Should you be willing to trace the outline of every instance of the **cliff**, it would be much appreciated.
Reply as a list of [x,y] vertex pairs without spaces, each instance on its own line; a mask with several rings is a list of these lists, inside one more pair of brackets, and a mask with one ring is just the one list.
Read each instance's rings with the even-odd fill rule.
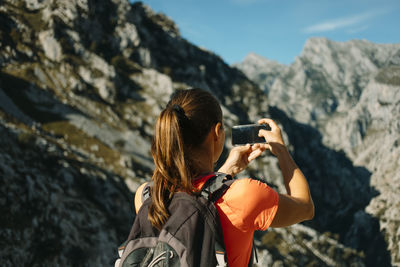
[[[358,211],[353,210],[353,218],[349,218],[353,223],[343,242],[359,248],[370,246],[371,254],[376,250],[376,246],[363,244],[364,238],[357,241],[349,239],[350,235],[364,236],[373,227],[365,225],[365,220],[378,219],[375,223],[383,237],[392,256],[392,264],[399,264],[399,235],[397,231],[399,224],[398,216],[400,199],[397,195],[400,177],[399,173],[400,107],[400,44],[376,44],[363,40],[355,40],[347,42],[334,42],[324,38],[314,38],[307,41],[301,55],[289,66],[281,66],[282,71],[278,74],[271,74],[271,66],[277,69],[276,65],[258,55],[255,61],[253,55],[249,55],[245,61],[235,66],[240,69],[253,81],[266,88],[270,105],[285,112],[289,117],[299,123],[313,127],[318,134],[320,145],[342,154],[356,166],[363,169],[365,178],[356,185],[356,179],[352,174],[344,182],[350,184],[345,188],[352,188],[338,199],[337,194],[328,193],[328,197],[342,203],[353,203],[365,198],[363,208]],[[315,150],[306,150],[310,153],[298,156],[305,159],[310,158],[316,161],[332,160],[322,155],[315,156]],[[338,175],[345,176],[347,171],[341,165],[329,167]],[[314,140],[308,138],[294,146],[300,149]],[[334,181],[324,180],[332,185],[330,191],[334,192],[340,188]],[[263,75],[269,76],[272,81],[260,79]],[[353,189],[365,187],[361,192],[356,193]]]
[[[112,264],[117,255],[116,248],[126,238],[135,215],[133,209],[133,194],[139,184],[151,177],[153,165],[150,152],[151,141],[155,119],[175,89],[199,86],[214,93],[222,104],[227,129],[236,124],[253,122],[264,116],[271,116],[280,122],[294,157],[309,178],[317,209],[315,221],[285,229],[273,229],[257,235],[261,266],[276,264],[360,265],[387,265],[398,262],[397,236],[390,231],[397,223],[396,208],[387,192],[395,192],[396,186],[383,190],[379,183],[389,184],[398,167],[391,157],[398,155],[398,145],[388,154],[382,149],[372,151],[392,165],[373,165],[364,146],[376,139],[387,142],[383,128],[369,128],[385,118],[384,128],[391,124],[391,136],[398,138],[398,119],[398,101],[396,97],[396,65],[382,65],[376,79],[368,80],[366,88],[359,89],[359,98],[353,102],[351,120],[332,112],[319,116],[307,115],[300,104],[297,111],[290,109],[291,105],[280,105],[281,93],[296,90],[289,86],[278,85],[297,71],[293,66],[280,66],[276,62],[265,77],[266,85],[257,84],[236,68],[229,67],[218,55],[191,44],[180,35],[178,26],[165,15],[156,13],[144,4],[113,0],[95,1],[19,1],[5,0],[0,5],[0,134],[1,212],[0,227],[1,245],[0,260],[4,266],[26,266],[69,265],[100,266]],[[257,175],[281,192],[283,187],[276,159],[267,154],[242,175]],[[349,133],[357,133],[354,122],[363,114],[370,114],[367,128],[371,133],[347,140]],[[387,116],[369,113],[378,99],[382,100]],[[336,123],[347,123],[338,136],[324,129],[332,129]],[[318,83],[319,72],[309,72],[308,83]],[[347,97],[344,103],[351,103],[345,88],[335,94]],[[320,110],[320,101],[309,103],[311,109]],[[379,181],[375,173],[388,175]],[[231,145],[228,137],[224,155]],[[377,244],[372,250],[365,242]],[[376,87],[386,92],[384,99]],[[355,143],[358,150],[346,147]],[[353,77],[348,68],[343,71]],[[336,146],[339,140],[343,146]]]

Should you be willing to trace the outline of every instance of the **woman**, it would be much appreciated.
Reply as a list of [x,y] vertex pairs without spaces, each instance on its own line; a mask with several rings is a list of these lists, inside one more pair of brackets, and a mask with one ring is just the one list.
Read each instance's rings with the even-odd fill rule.
[[[265,138],[266,144],[247,145],[233,148],[224,164],[218,171],[234,176],[246,168],[250,162],[261,155],[264,150],[268,149],[278,158],[287,194],[279,194],[264,183],[254,179],[237,179],[216,203],[221,223],[229,266],[247,266],[251,256],[253,236],[255,230],[265,230],[269,227],[285,227],[306,220],[312,219],[314,215],[314,206],[306,179],[291,157],[283,141],[279,127],[270,119],[261,119],[257,123],[270,125],[271,131],[260,130],[259,136]],[[155,167],[152,179],[154,184],[151,189],[152,203],[150,207],[148,217],[153,226],[160,229],[169,217],[167,206],[173,195],[176,191],[194,192],[202,187],[209,176],[203,175],[214,171],[214,166],[221,154],[225,141],[225,135],[221,108],[218,102],[209,92],[199,89],[177,90],[172,96],[167,106],[160,115],[156,124],[152,151]],[[135,205],[137,212],[141,205],[143,185],[136,192]]]

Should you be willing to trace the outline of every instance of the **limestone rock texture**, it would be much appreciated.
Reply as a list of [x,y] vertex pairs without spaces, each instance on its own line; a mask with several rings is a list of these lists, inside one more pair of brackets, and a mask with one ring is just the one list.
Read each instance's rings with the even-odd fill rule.
[[[395,204],[398,175],[398,81],[399,55],[397,46],[377,45],[362,41],[339,44],[323,39],[311,39],[294,65],[283,66],[254,55],[257,62],[265,67],[266,73],[241,70],[241,66],[230,67],[217,55],[188,42],[180,34],[178,25],[165,15],[155,12],[142,3],[122,0],[28,0],[22,1],[4,0],[0,4],[0,197],[2,215],[0,219],[0,261],[2,266],[111,266],[117,257],[117,247],[126,239],[135,216],[133,196],[139,184],[151,178],[153,165],[150,151],[155,120],[168,101],[170,94],[178,89],[198,87],[211,91],[221,102],[227,131],[234,125],[254,122],[263,117],[271,117],[278,121],[285,133],[284,137],[294,157],[309,179],[317,210],[314,221],[283,229],[273,229],[255,234],[259,257],[258,266],[347,266],[389,266],[399,263],[398,233],[398,209]],[[253,176],[263,179],[278,191],[285,192],[276,158],[267,153],[264,157],[254,162],[242,176]],[[339,47],[331,57],[342,61],[328,64],[329,56],[319,56],[318,51],[330,52],[331,47]],[[220,165],[231,147],[228,131],[226,143]],[[324,89],[315,100],[312,92],[315,84]],[[355,47],[351,59],[342,55],[351,45]],[[305,105],[300,105],[294,97],[302,97]],[[330,77],[337,68],[342,73]],[[359,50],[358,43],[367,47]],[[290,103],[298,103],[297,109]],[[326,82],[332,87],[324,88]]]
[[[242,62],[234,65],[256,83],[265,88],[270,106],[278,110],[298,123],[312,128],[320,138],[319,143],[335,153],[340,153],[357,168],[365,173],[357,186],[355,176],[349,176],[345,182],[350,184],[347,197],[338,198],[332,193],[341,188],[333,181],[320,177],[332,186],[329,192],[324,192],[326,201],[337,202],[342,206],[349,206],[345,202],[357,202],[366,197],[362,208],[357,211],[353,210],[352,225],[343,237],[344,242],[355,248],[370,246],[370,253],[377,249],[376,245],[362,243],[367,241],[363,239],[357,241],[357,237],[364,235],[371,229],[366,220],[374,220],[379,229],[391,257],[390,265],[400,265],[400,238],[399,225],[400,199],[398,195],[400,188],[400,149],[399,145],[400,135],[400,44],[376,44],[363,40],[354,40],[346,42],[336,42],[323,38],[312,38],[307,41],[302,52],[290,66],[282,65],[278,75],[270,70],[280,68],[267,59],[251,54]],[[316,141],[301,137],[295,137],[304,141],[294,145],[296,150],[302,150]],[[301,156],[313,160],[318,165],[321,161],[332,160],[328,157],[314,157],[315,151],[306,149],[311,154]],[[342,176],[346,176],[345,171],[339,164],[333,171]],[[359,191],[353,191],[358,187],[364,187],[373,192]],[[317,196],[323,192],[313,192]],[[269,82],[264,78],[270,76]],[[335,213],[342,213],[341,209]]]

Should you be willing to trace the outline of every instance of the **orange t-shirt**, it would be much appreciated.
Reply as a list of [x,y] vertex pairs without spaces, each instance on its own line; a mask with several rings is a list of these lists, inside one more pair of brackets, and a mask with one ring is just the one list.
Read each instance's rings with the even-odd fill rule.
[[[278,193],[266,184],[257,180],[247,178],[236,180],[221,198],[215,203],[218,211],[223,232],[224,240],[228,261],[228,266],[233,267],[239,267],[248,266],[251,254],[254,230],[265,230],[270,226],[278,208]],[[210,174],[193,182],[194,188],[201,189],[202,185],[214,174]]]

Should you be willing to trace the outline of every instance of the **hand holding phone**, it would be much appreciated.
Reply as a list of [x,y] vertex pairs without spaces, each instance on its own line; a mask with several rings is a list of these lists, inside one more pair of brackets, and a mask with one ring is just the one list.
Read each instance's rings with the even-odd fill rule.
[[233,126],[231,135],[232,145],[237,146],[249,144],[263,143],[267,143],[264,137],[259,137],[259,133],[260,129],[263,129],[269,131],[272,129],[268,126],[270,125],[262,124],[250,124],[246,125],[241,125]]

